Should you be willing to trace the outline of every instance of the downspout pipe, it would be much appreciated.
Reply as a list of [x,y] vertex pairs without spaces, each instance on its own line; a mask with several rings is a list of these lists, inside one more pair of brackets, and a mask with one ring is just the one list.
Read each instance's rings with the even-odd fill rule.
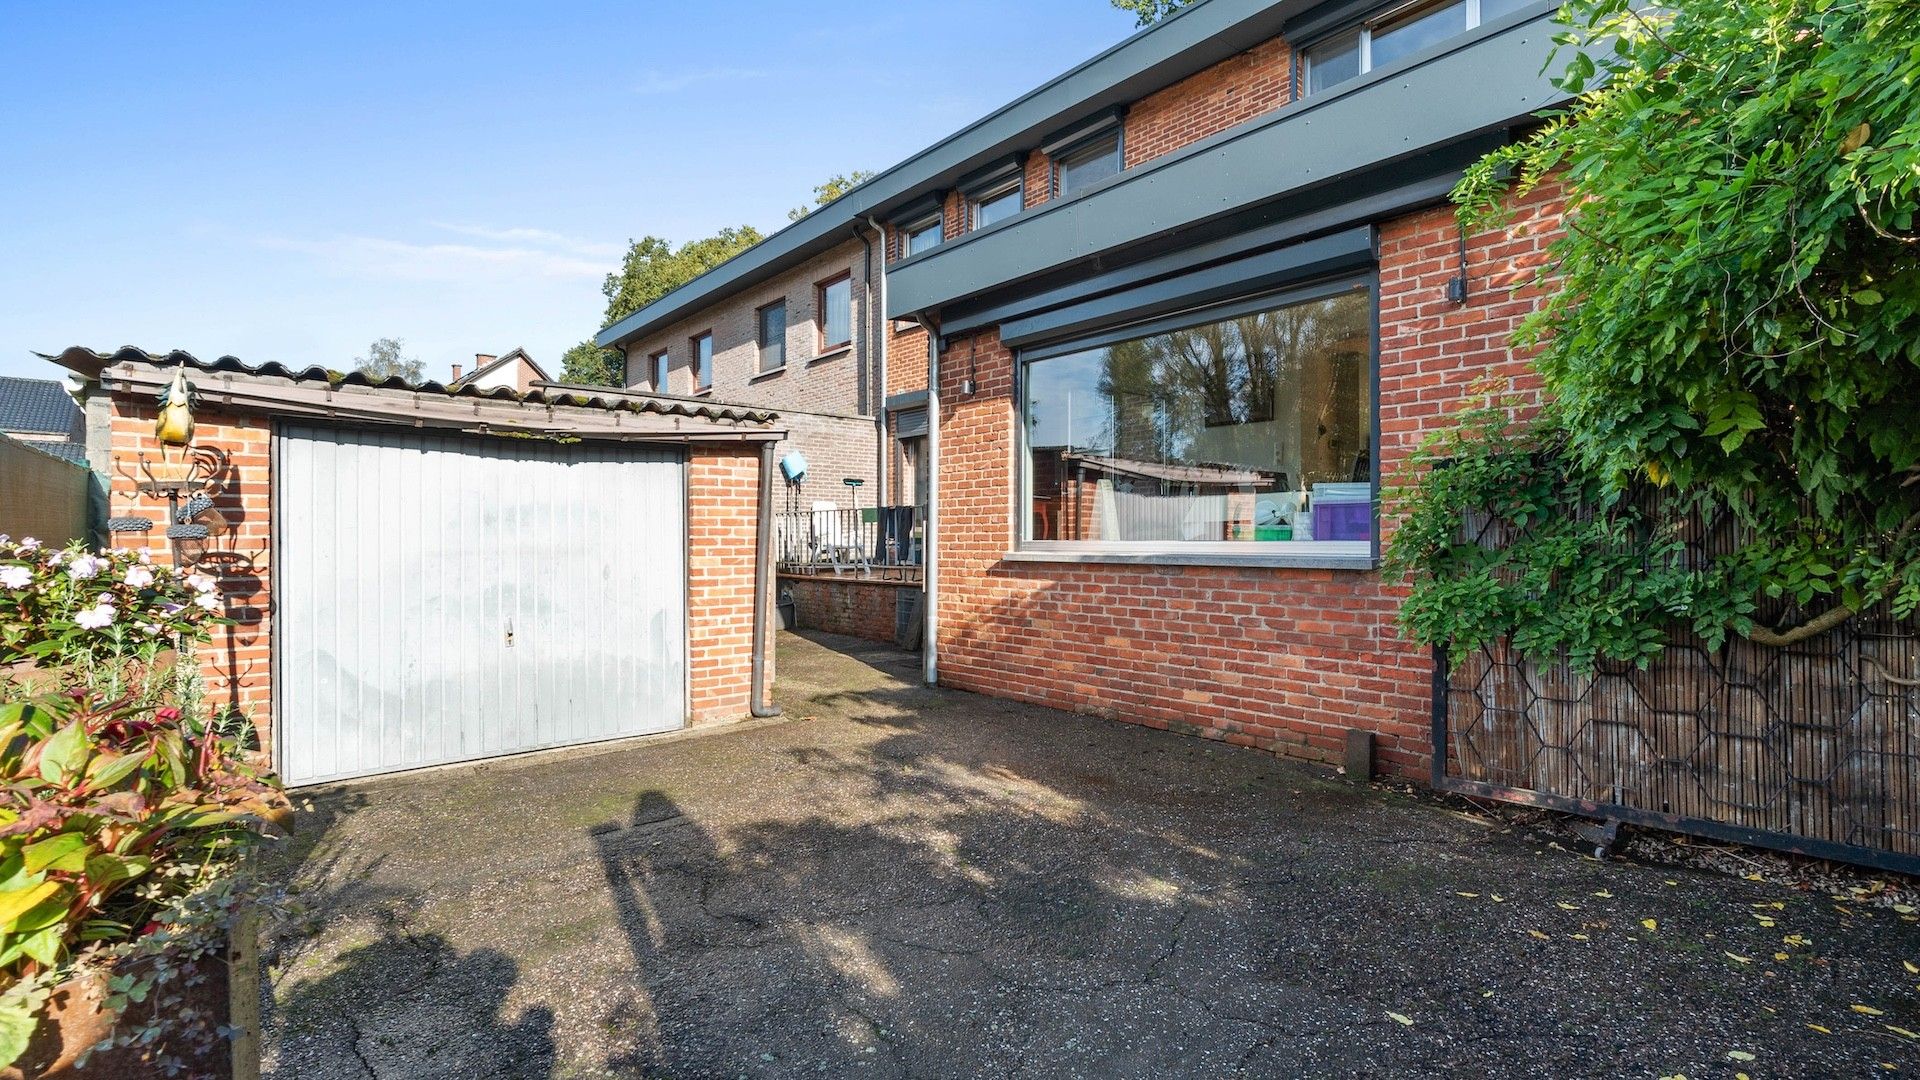
[[750,691],[750,713],[755,718],[774,718],[783,715],[782,710],[770,700],[767,683],[767,664],[769,645],[773,579],[772,523],[774,502],[775,442],[761,443],[759,475],[757,536],[754,572],[754,612],[752,630]]
[[889,410],[887,406],[889,340],[887,308],[888,255],[885,230],[873,216],[865,220],[878,239],[879,249],[878,319],[877,328],[878,347],[874,350],[877,384],[875,416],[876,420],[876,506],[887,506],[890,485]]
[[923,576],[925,599],[923,645],[923,680],[927,686],[938,686],[937,634],[938,630],[938,555],[940,472],[939,460],[940,407],[940,341],[937,329],[924,316],[916,315],[915,320],[926,332],[928,347],[928,423],[927,446],[928,506],[925,527],[925,546]]

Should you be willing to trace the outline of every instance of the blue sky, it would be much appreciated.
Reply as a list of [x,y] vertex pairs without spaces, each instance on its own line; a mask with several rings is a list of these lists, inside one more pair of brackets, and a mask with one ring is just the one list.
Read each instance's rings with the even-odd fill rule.
[[544,363],[596,329],[603,304],[598,285],[631,238],[651,233],[679,241],[742,222],[770,231],[829,174],[891,164],[1133,32],[1132,17],[1099,0],[1021,3],[1004,0],[566,4],[551,3],[109,4],[0,0],[0,374],[59,374],[30,352],[124,345],[344,368],[376,337],[397,336],[439,376],[452,363],[522,345]]

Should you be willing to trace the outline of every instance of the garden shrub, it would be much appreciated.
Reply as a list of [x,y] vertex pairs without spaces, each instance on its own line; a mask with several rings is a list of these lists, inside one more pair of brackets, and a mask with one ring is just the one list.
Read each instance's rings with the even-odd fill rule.
[[[213,579],[150,563],[143,554],[90,552],[79,546],[53,551],[0,537],[0,841],[0,1063],[11,1062],[24,1050],[49,991],[80,968],[133,956],[156,958],[155,942],[179,951],[201,948],[188,938],[219,929],[205,916],[211,895],[231,898],[231,875],[257,835],[287,820],[289,807],[261,757],[250,750],[250,730],[204,704],[192,648],[207,638],[220,608]],[[125,974],[111,985],[118,996],[144,995],[150,987]]]

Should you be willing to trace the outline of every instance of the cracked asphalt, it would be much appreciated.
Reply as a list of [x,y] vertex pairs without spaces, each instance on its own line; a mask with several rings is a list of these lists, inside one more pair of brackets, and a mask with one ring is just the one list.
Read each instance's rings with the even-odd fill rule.
[[283,1078],[692,1077],[1634,1076],[1867,1076],[1920,1069],[1920,1007],[1920,927],[1914,915],[1728,876],[1584,858],[1447,805],[1201,740],[914,684],[916,659],[855,641],[781,635],[779,692],[786,720],[324,790],[269,869],[290,885],[297,907],[274,924],[265,948],[266,1075]]

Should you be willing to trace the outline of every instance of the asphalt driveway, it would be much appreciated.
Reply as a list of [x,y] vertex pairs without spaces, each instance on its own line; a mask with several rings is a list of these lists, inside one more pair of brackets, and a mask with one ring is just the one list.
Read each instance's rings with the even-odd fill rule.
[[914,685],[911,660],[883,650],[781,635],[780,693],[790,719],[579,754],[441,772],[321,793],[277,865],[303,909],[279,923],[268,946],[267,1075],[286,1079],[488,1077],[1476,1075],[1587,1076],[1881,1075],[1920,1068],[1920,1027],[1920,927],[1912,914],[1726,875],[1591,860],[1442,805],[1204,741]]

